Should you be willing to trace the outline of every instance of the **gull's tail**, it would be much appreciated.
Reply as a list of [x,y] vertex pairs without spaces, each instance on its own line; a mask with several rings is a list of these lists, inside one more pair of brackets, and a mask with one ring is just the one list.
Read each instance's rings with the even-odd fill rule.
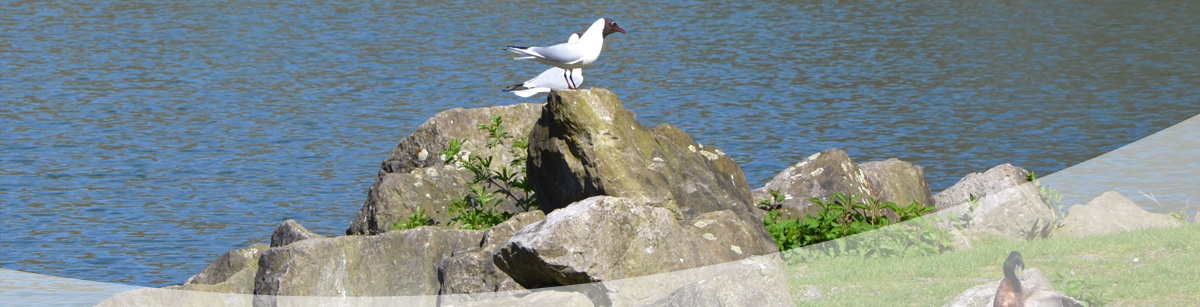
[[504,89],[501,91],[508,92],[517,91],[522,90],[529,89],[523,85],[525,84],[523,83],[519,84],[517,84],[508,86]]
[[511,92],[514,94],[523,98],[527,98],[542,92],[549,92],[551,89],[542,87],[538,88],[528,88],[523,83],[521,84],[510,85],[501,91],[507,92]]
[[507,46],[505,50],[515,54],[520,55],[519,57],[514,57],[514,59],[531,59],[542,56],[536,52],[534,52],[529,50],[530,47],[515,46]]

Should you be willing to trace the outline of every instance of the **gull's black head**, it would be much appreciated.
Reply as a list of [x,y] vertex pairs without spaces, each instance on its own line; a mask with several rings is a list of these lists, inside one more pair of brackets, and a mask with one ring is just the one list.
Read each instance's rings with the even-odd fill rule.
[[616,22],[609,18],[603,18],[605,22],[605,26],[602,33],[605,38],[610,34],[617,32],[624,33],[622,34],[627,34],[625,30],[619,27]]

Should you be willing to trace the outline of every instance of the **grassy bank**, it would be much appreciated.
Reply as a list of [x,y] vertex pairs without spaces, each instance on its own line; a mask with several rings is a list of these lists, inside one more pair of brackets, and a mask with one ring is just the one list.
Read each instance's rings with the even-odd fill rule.
[[[1180,228],[1146,230],[1078,239],[1060,238],[1030,241],[1019,241],[1002,238],[986,238],[971,248],[930,256],[866,259],[850,256],[789,265],[790,286],[800,305],[879,306],[889,305],[942,306],[968,288],[1002,278],[1001,266],[1008,253],[1015,250],[1023,254],[1027,268],[1039,268],[1058,291],[1098,299],[1110,305],[1141,306],[1193,306],[1200,301],[1200,241],[1200,225],[1191,224]],[[814,287],[821,295],[812,295]]]

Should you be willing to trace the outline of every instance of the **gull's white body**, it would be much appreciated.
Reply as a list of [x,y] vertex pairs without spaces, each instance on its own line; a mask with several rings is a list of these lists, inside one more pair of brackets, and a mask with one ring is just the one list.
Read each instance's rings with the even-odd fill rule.
[[[567,89],[572,87],[564,77],[566,71],[562,68],[557,67],[553,67],[544,71],[537,76],[523,83],[510,86],[504,90],[511,92],[518,96],[526,98],[541,93],[547,93],[553,90],[558,90]],[[583,83],[582,68],[575,68],[571,70],[571,75],[570,79],[575,81],[576,87]],[[573,33],[567,43],[572,43],[578,41],[581,36]]]
[[583,34],[578,41],[559,44],[546,47],[529,47],[525,48],[509,47],[507,50],[520,56],[513,59],[531,59],[543,64],[563,69],[571,69],[582,68],[591,64],[597,60],[603,48],[604,38],[605,19],[602,18],[593,23]]

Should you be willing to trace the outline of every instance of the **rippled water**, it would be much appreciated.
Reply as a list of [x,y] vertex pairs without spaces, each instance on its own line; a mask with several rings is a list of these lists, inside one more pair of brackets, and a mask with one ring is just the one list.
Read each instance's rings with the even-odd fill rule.
[[398,140],[441,109],[518,103],[524,101],[498,89],[534,76],[544,68],[535,63],[511,61],[501,46],[557,43],[601,16],[611,17],[630,33],[611,35],[597,67],[585,71],[588,87],[606,87],[617,93],[645,124],[675,124],[704,144],[720,147],[742,165],[752,186],[759,186],[780,170],[824,148],[844,148],[859,162],[897,157],[923,166],[936,192],[966,175],[1007,161],[1046,174],[1071,166],[1175,124],[1200,112],[1200,5],[1186,1],[1008,1],[997,3],[942,1],[864,4],[839,2],[741,3],[678,1],[664,4],[616,3],[612,4],[431,2],[425,3],[205,3],[96,1],[0,2],[0,232],[0,267],[91,280],[155,286],[183,282],[223,251],[269,240],[274,224],[290,217],[325,235],[341,234],[361,204],[381,161]]

